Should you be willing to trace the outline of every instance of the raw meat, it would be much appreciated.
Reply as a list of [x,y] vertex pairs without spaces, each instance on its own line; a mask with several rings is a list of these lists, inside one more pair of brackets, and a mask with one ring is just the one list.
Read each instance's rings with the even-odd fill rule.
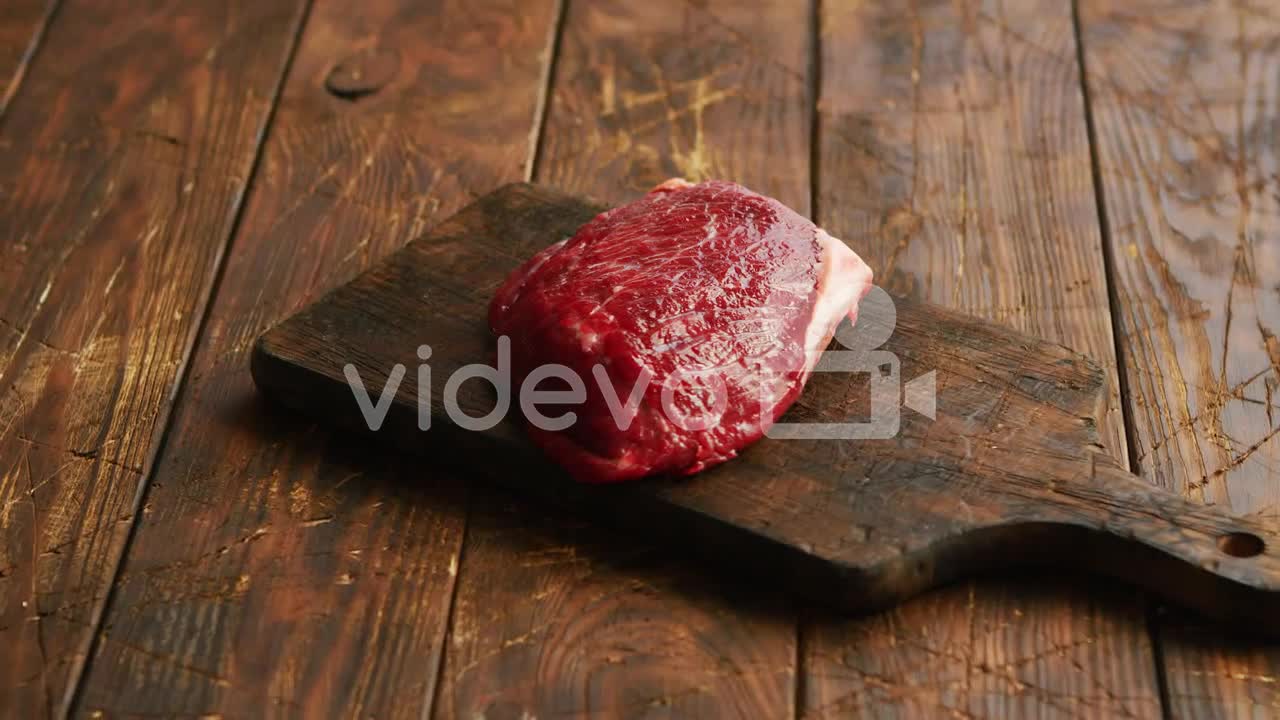
[[533,369],[549,364],[564,365],[582,380],[581,384],[552,379],[537,386],[541,390],[567,390],[578,384],[586,402],[559,408],[538,408],[552,418],[552,410],[575,412],[576,420],[564,430],[547,430],[529,422],[531,438],[581,482],[614,482],[655,474],[691,474],[731,458],[758,438],[793,403],[842,318],[855,316],[858,301],[871,287],[871,271],[853,251],[783,204],[729,182],[690,183],[676,178],[660,185],[643,198],[595,217],[573,236],[539,253],[510,275],[491,302],[489,320],[494,334],[510,337],[513,386],[518,389]]

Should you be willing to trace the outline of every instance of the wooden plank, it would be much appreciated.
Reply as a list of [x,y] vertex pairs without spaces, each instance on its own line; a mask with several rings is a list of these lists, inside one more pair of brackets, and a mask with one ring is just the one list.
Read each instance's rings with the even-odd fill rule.
[[137,498],[186,364],[300,20],[300,3],[210,2],[193,8],[165,2],[66,2],[4,119],[0,149],[0,397],[0,715],[34,717],[62,709],[81,667],[135,513]]
[[[1233,511],[1257,515],[1275,527],[1280,502],[1280,268],[1280,158],[1275,143],[1280,85],[1280,14],[1272,4],[1085,0],[1080,6],[1081,31],[1115,275],[1121,345],[1126,364],[1138,468],[1150,482]],[[1216,630],[1181,618],[1160,628],[1170,705],[1173,717],[1266,717],[1280,712],[1280,647],[1239,639],[1226,643]]]
[[[753,608],[733,607],[686,563],[641,541],[610,542],[611,533],[568,525],[562,515],[512,507],[504,498],[480,495],[470,517],[451,634],[443,675],[437,717],[586,715],[606,717],[658,712],[680,716],[787,717],[793,710],[794,615],[766,600]],[[638,3],[611,0],[569,3],[536,180],[610,201],[628,200],[671,176],[734,178],[806,213],[808,206],[807,16],[803,4],[787,2]]]
[[0,83],[0,116],[2,116],[23,80],[32,59],[42,40],[59,0],[9,0],[0,11]]
[[[897,3],[826,0],[820,18],[821,74],[817,218],[867,259],[884,285],[906,294],[955,307],[1071,346],[1115,368],[1102,249],[1091,178],[1090,157],[1069,6],[1055,2],[913,3],[906,13]],[[802,625],[804,713],[816,717],[875,711],[885,715],[987,717],[1159,716],[1159,696],[1142,609],[1135,595],[1074,578],[1041,575],[1018,580],[967,583],[876,617],[846,622],[820,617]],[[1123,458],[1125,445],[1115,386],[1101,435],[1110,451]]]
[[87,714],[239,717],[260,715],[421,717],[431,701],[462,535],[465,502],[459,486],[437,471],[368,452],[368,444],[276,412],[257,400],[248,372],[249,346],[262,331],[482,192],[523,175],[540,92],[554,3],[505,0],[380,1],[350,0],[319,3],[312,11],[271,129],[261,167],[184,393],[93,662],[79,704]]

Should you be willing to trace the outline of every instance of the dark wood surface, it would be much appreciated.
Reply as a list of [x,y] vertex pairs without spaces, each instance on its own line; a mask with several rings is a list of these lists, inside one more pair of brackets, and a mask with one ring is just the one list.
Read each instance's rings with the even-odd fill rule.
[[[1124,3],[1089,0],[1079,6],[1088,83],[1093,102],[1100,181],[1106,202],[1110,251],[1114,259],[1115,313],[1130,399],[1135,468],[1154,485],[1276,525],[1280,514],[1280,203],[1276,185],[1280,162],[1276,141],[1280,9],[1271,4]],[[1242,642],[1222,643],[1211,628],[1177,613],[1159,617],[1160,661],[1168,680],[1170,713],[1183,718],[1280,713],[1280,650]]]
[[[1108,453],[1123,461],[1126,445],[1116,374],[1102,247],[1090,177],[1091,163],[1069,2],[1025,0],[1012,3],[892,3],[822,2],[820,117],[815,137],[820,159],[816,218],[867,258],[884,284],[896,292],[943,305],[1073,347],[1105,366],[1112,387],[1099,429]],[[967,583],[939,592],[933,600],[908,603],[883,616],[853,620],[815,619],[803,632],[811,680],[805,705],[815,716],[888,709],[908,714],[976,716],[1154,715],[1160,707],[1158,684],[1138,594],[1108,583],[1047,573],[1028,578]],[[1117,658],[1113,663],[1095,662],[1097,655]]]
[[[134,713],[163,716],[421,717],[434,695],[465,521],[466,493],[449,475],[387,457],[370,462],[362,443],[280,414],[259,401],[247,371],[250,347],[258,334],[454,211],[482,190],[525,176],[529,137],[537,116],[552,3],[509,1],[369,4],[355,0],[315,6],[286,82],[241,227],[242,237],[228,263],[184,392],[176,406],[171,436],[125,565],[82,694],[82,708],[121,717]],[[396,56],[396,71],[378,91],[357,100],[335,95],[328,88],[333,66],[355,67]]]
[[[249,343],[262,330],[503,182],[533,178],[617,203],[667,175],[731,175],[809,211],[866,256],[895,289],[1082,349],[1120,380],[1100,427],[1105,446],[1150,481],[1275,527],[1276,275],[1272,133],[1276,12],[1263,2],[682,2],[488,2],[104,3],[16,0],[0,8],[0,206],[0,529],[0,715],[234,716],[311,714],[549,716],[561,711],[605,715],[1142,717],[1267,716],[1277,711],[1276,649],[1136,596],[1126,585],[1044,575],[965,583],[856,620],[724,590],[650,545],[609,549],[611,535],[466,483],[456,471],[391,454],[371,464],[359,448],[258,401],[245,370]],[[290,60],[285,103],[275,94]]]
[[137,512],[139,494],[153,470],[155,456],[256,158],[259,143],[301,21],[300,3],[222,2],[182,8],[167,2],[78,2],[64,1],[0,122],[0,402],[0,715],[38,717],[64,709],[74,689]]

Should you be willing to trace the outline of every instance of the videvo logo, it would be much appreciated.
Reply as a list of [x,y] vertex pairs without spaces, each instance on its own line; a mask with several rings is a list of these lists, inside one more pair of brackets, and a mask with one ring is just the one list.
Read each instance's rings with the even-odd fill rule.
[[835,339],[843,349],[827,349],[814,367],[814,373],[867,373],[869,380],[870,411],[865,422],[816,423],[792,423],[779,421],[766,429],[765,436],[772,439],[834,440],[866,440],[889,439],[897,435],[901,426],[901,407],[905,406],[931,419],[936,419],[936,371],[928,371],[902,385],[900,359],[894,352],[880,349],[894,333],[897,321],[896,307],[890,295],[875,285],[859,304],[856,324],[842,323],[836,330]]
[[[898,314],[891,297],[877,286],[860,302],[856,326],[846,322],[838,327],[834,337],[843,349],[820,350],[814,373],[865,373],[869,376],[870,411],[865,422],[770,423],[771,412],[787,383],[783,377],[761,383],[759,426],[765,427],[765,436],[774,439],[835,440],[890,439],[899,433],[903,405],[934,420],[936,413],[936,372],[930,371],[902,385],[899,357],[881,347],[894,333]],[[448,377],[442,389],[442,404],[450,421],[462,429],[479,432],[494,428],[509,412],[512,400],[510,337],[502,336],[497,339],[497,367],[478,363],[461,366]],[[659,393],[660,407],[669,423],[692,433],[716,427],[728,408],[728,389],[718,368],[687,368],[664,377]],[[519,387],[518,402],[526,422],[546,432],[564,431],[575,423],[578,415],[570,409],[550,416],[548,406],[576,406],[587,401],[587,384],[572,368],[558,364],[543,364],[528,374]],[[591,368],[592,378],[618,429],[625,432],[638,414],[654,375],[643,368],[624,399],[601,364]],[[380,430],[408,369],[402,364],[395,364],[376,402],[372,398],[354,364],[344,365],[344,374],[369,430]],[[417,400],[419,430],[428,430],[431,425],[431,389],[430,346],[418,347]],[[462,384],[472,379],[485,381],[497,391],[493,408],[482,415],[469,415],[458,400]],[[691,414],[678,402],[681,392],[698,393],[695,405],[703,411]],[[555,378],[559,390],[539,389],[539,384]]]

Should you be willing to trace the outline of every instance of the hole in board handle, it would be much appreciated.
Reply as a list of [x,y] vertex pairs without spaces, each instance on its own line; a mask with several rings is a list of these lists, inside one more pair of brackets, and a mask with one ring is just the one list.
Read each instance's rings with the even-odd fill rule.
[[1262,553],[1265,548],[1265,542],[1255,534],[1244,532],[1233,532],[1218,537],[1218,548],[1225,554],[1240,558],[1254,557]]

